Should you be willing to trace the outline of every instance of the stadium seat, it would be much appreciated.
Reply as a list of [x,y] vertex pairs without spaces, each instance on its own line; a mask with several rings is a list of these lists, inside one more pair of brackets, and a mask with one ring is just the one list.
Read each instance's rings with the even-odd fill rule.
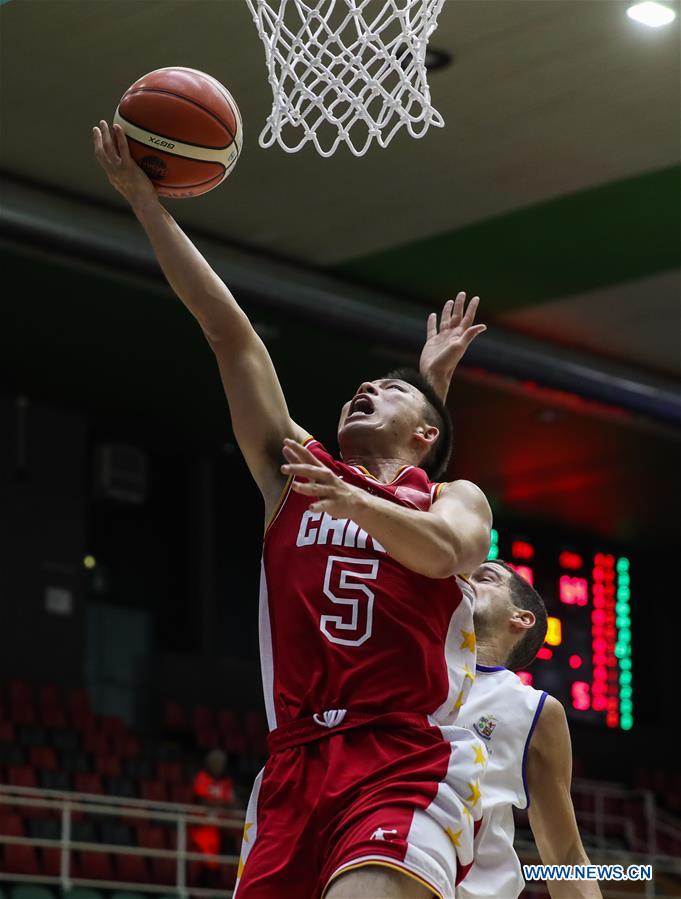
[[0,746],[0,764],[10,767],[23,767],[26,763],[26,757],[25,752],[18,746],[3,742]]
[[182,783],[178,784],[172,784],[170,788],[170,796],[172,802],[182,804],[193,804],[193,789],[190,784]]
[[77,732],[68,728],[60,728],[52,731],[50,735],[50,742],[53,747],[60,752],[64,752],[77,750],[80,744],[80,739]]
[[196,732],[207,729],[215,730],[215,714],[213,709],[205,705],[195,705],[192,709],[191,718],[193,727]]
[[27,726],[34,725],[37,719],[35,708],[31,705],[20,703],[11,703],[9,709],[9,717],[16,725]]
[[2,868],[5,873],[35,875],[39,874],[39,867],[36,852],[34,847],[20,844],[8,844],[4,846],[4,856]]
[[77,772],[74,776],[73,782],[75,791],[80,793],[95,794],[99,794],[103,792],[102,782],[99,774],[95,773]]
[[83,743],[83,748],[88,752],[96,756],[108,756],[112,753],[109,739],[105,734],[98,733],[93,731],[84,736]]
[[4,836],[21,837],[25,835],[24,823],[22,818],[19,814],[9,813],[0,807],[0,835]]
[[109,777],[106,782],[106,792],[111,795],[126,798],[137,798],[138,794],[133,782],[130,778],[124,777]]
[[119,758],[114,755],[96,755],[94,758],[94,767],[97,774],[102,776],[113,777],[117,777],[121,775],[121,764]]
[[183,774],[181,765],[179,762],[169,761],[159,761],[158,766],[158,779],[167,784],[176,784],[181,782]]
[[159,781],[140,781],[140,797],[145,800],[151,802],[167,802],[168,800],[165,784]]
[[74,865],[74,872],[78,878],[94,880],[106,880],[110,881],[114,879],[113,868],[109,855],[103,852],[85,851],[77,853]]
[[225,741],[222,741],[216,729],[212,728],[204,728],[196,732],[196,744],[203,750],[208,751],[220,746]]
[[0,743],[12,743],[15,739],[15,729],[11,721],[5,720],[0,717]]
[[147,859],[142,855],[117,855],[115,858],[115,864],[117,879],[124,882],[145,884],[151,881]]
[[71,774],[82,773],[87,773],[90,769],[90,765],[87,753],[80,750],[66,750],[61,753],[61,768],[65,771]]
[[72,823],[72,841],[80,843],[94,843],[98,842],[95,825],[93,821],[87,820],[77,820]]
[[124,721],[119,716],[101,716],[98,721],[98,731],[110,737],[121,737],[126,734],[127,728]]
[[166,730],[173,732],[182,731],[186,731],[188,727],[187,715],[183,707],[179,703],[169,700],[164,703],[163,710],[163,724]]
[[60,689],[57,685],[51,684],[44,684],[38,690],[38,704],[41,709],[52,708],[62,709],[64,706],[64,700]]
[[36,778],[33,769],[25,765],[20,766],[9,766],[7,770],[7,782],[12,786],[36,788],[37,784]]
[[114,752],[123,757],[129,759],[136,758],[140,753],[141,745],[139,739],[133,735],[127,734],[119,734],[114,740]]
[[147,781],[153,779],[153,772],[151,763],[144,759],[132,758],[127,758],[123,764],[123,768],[125,775],[134,779]]
[[177,864],[173,859],[165,858],[151,858],[152,879],[155,884],[170,885],[175,883],[177,878]]
[[38,777],[41,788],[50,790],[67,791],[71,789],[71,783],[69,775],[65,772],[61,771],[43,770],[38,772]]
[[237,714],[234,710],[228,709],[222,709],[217,713],[219,731],[224,735],[231,733],[240,729],[240,722]]
[[141,824],[137,829],[137,843],[140,848],[159,849],[167,849],[166,833],[165,829],[146,824]]
[[33,688],[28,682],[15,680],[9,683],[7,693],[10,704],[14,703],[19,704],[33,704],[34,696]]
[[27,747],[33,747],[45,745],[47,742],[46,734],[43,728],[35,724],[27,724],[17,727],[17,739],[20,744]]
[[40,851],[41,859],[41,873],[45,875],[56,877],[60,875],[61,867],[61,848],[57,847],[42,847]]
[[55,899],[54,893],[46,887],[41,885],[22,884],[13,887],[11,894],[11,899]]
[[37,769],[42,769],[57,770],[57,759],[54,750],[48,746],[42,745],[40,746],[32,746],[29,751],[29,759],[32,766]]
[[67,720],[64,711],[58,708],[49,707],[39,710],[39,721],[44,728],[51,730],[65,728],[67,724]]
[[103,820],[100,825],[100,829],[101,841],[106,844],[113,845],[134,845],[134,840],[132,828],[118,820]]
[[49,817],[42,817],[40,818],[32,818],[27,823],[28,835],[32,838],[54,840],[59,840],[61,835],[61,822],[55,818]]

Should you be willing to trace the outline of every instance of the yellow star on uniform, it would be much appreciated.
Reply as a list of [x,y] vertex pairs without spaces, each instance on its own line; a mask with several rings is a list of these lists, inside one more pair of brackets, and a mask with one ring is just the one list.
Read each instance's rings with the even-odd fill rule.
[[237,879],[241,878],[244,867],[244,862],[242,857],[240,857],[239,860],[237,874]]
[[478,781],[468,783],[471,793],[471,795],[467,798],[467,802],[471,802],[474,806],[481,798],[481,794]]
[[464,666],[464,671],[465,677],[470,679],[472,682],[474,681],[476,676],[475,674],[466,663]]
[[475,633],[471,632],[461,629],[460,632],[463,638],[463,640],[460,646],[460,649],[466,649],[472,652],[475,652],[476,646]]
[[454,832],[451,828],[447,827],[446,832],[454,846],[460,848],[460,837],[463,831],[461,830]]
[[470,811],[467,806],[464,805],[463,808],[464,815],[469,818],[471,817],[471,815]]
[[484,749],[482,745],[477,743],[473,746],[473,750],[475,755],[475,760],[476,764],[485,765],[486,763],[486,755]]
[[463,703],[463,694],[464,692],[462,688],[459,694],[455,703],[450,713],[451,714],[460,709]]
[[242,836],[243,842],[247,843],[249,842],[248,833],[248,832],[253,825],[252,821],[251,823],[245,823]]

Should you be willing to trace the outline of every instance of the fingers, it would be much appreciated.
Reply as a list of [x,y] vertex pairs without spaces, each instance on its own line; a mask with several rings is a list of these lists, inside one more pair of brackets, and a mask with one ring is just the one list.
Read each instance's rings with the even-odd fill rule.
[[284,457],[290,462],[308,464],[314,466],[315,468],[324,470],[326,468],[311,452],[301,445],[286,437],[282,450]]
[[292,475],[296,478],[304,478],[315,481],[319,483],[332,483],[337,478],[328,468],[310,465],[300,464],[285,464],[281,466],[281,471],[287,475]]
[[466,292],[459,292],[457,295],[453,305],[453,313],[450,321],[451,327],[456,327],[460,324],[462,317],[466,296]]
[[437,314],[433,312],[429,314],[427,321],[427,340],[437,335]]
[[308,482],[304,482],[294,481],[291,486],[293,491],[305,495],[320,497],[332,498],[337,496],[337,486],[331,485]]
[[461,339],[463,345],[466,349],[475,338],[487,330],[487,326],[483,324],[479,324],[472,327],[468,328]]
[[446,330],[450,327],[453,307],[454,307],[454,301],[448,300],[443,307],[441,315],[440,330]]
[[125,133],[120,125],[114,124],[113,128],[115,144],[117,151],[123,163],[125,163],[131,159],[130,154],[129,145]]
[[120,158],[114,144],[108,124],[104,119],[99,122],[99,127],[102,137],[102,143],[103,151],[107,161],[111,164],[120,163]]
[[473,324],[479,303],[480,299],[478,296],[474,296],[470,301],[461,321],[462,327],[469,327]]

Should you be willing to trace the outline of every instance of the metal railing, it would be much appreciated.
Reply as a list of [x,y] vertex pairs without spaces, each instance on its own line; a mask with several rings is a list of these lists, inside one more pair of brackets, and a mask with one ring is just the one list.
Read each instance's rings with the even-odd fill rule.
[[[0,846],[13,844],[60,850],[60,874],[25,874],[0,871],[0,881],[54,884],[66,890],[78,886],[105,889],[124,889],[144,892],[175,893],[181,897],[189,895],[230,897],[233,893],[227,886],[214,888],[198,887],[188,884],[187,862],[216,863],[223,867],[238,865],[238,855],[212,855],[187,849],[188,825],[208,826],[242,832],[245,814],[238,810],[217,813],[203,806],[140,800],[129,798],[40,789],[0,784],[0,809],[4,806],[45,809],[46,814],[60,817],[60,836],[56,839],[0,835]],[[173,849],[159,849],[113,844],[73,841],[72,836],[73,813],[161,822],[175,826],[177,846]],[[175,883],[132,882],[117,879],[103,880],[73,876],[73,851],[145,857],[171,860],[175,862]]]

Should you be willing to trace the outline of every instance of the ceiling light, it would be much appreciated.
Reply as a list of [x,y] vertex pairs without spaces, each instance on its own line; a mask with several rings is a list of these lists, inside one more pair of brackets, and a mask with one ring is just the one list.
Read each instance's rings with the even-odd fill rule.
[[675,11],[669,7],[652,0],[647,0],[647,2],[638,3],[630,7],[627,11],[627,15],[632,19],[642,24],[652,27],[659,27],[671,23],[676,17]]

